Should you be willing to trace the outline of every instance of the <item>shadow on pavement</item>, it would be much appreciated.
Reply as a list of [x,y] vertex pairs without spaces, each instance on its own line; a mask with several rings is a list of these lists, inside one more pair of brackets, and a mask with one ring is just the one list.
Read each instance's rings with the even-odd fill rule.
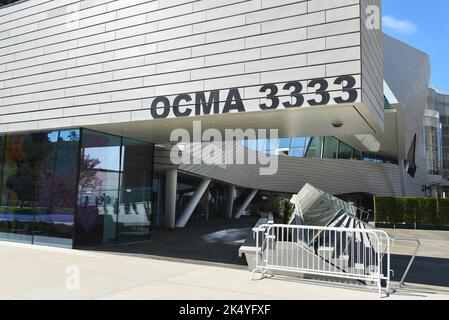
[[[445,287],[449,287],[449,259],[426,257],[416,257],[416,258],[404,283],[409,283],[436,286]],[[403,274],[410,260],[411,256],[401,255],[391,255],[391,269],[393,269],[395,274],[392,278],[393,281],[400,281]]]
[[172,231],[157,229],[152,230],[152,240],[145,242],[92,248],[89,250],[117,253],[132,255],[151,258],[167,258],[175,260],[187,260],[191,262],[215,263],[229,265],[233,265],[240,268],[246,268],[246,261],[242,258],[238,258],[238,250],[250,233],[257,221],[257,218],[244,217],[238,220],[216,220],[205,222],[191,223],[185,228]]
[[[245,258],[238,258],[238,250],[250,233],[257,221],[257,218],[245,217],[238,220],[216,220],[192,223],[185,228],[173,231],[169,231],[158,229],[152,230],[152,241],[103,247],[91,248],[90,250],[124,254],[142,257],[179,261],[183,259],[187,262],[205,264],[221,264],[231,267],[242,269],[247,268]],[[428,285],[449,288],[449,259],[425,257],[417,257],[405,281],[408,284]],[[399,282],[411,257],[406,255],[391,255],[391,268],[395,273],[391,280]]]

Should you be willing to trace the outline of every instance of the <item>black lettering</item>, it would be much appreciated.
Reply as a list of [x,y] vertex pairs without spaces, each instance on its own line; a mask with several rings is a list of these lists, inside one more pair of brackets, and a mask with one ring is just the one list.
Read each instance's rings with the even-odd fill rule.
[[303,87],[301,83],[297,81],[294,82],[288,82],[283,88],[283,90],[286,90],[291,91],[292,87],[295,91],[291,92],[291,96],[294,100],[295,98],[295,103],[293,104],[290,102],[284,102],[283,104],[285,108],[290,108],[301,107],[304,103],[304,97],[301,93],[303,89]]
[[219,106],[219,90],[214,90],[216,91],[211,91],[209,97],[208,101],[206,102],[205,92],[200,92],[196,93],[195,115],[198,116],[202,114],[201,111],[202,109],[204,115],[210,115],[211,113],[212,107],[213,105],[213,112],[214,114],[218,114],[220,113]]
[[223,113],[228,113],[232,110],[238,110],[238,112],[244,112],[246,111],[239,91],[237,88],[234,88],[229,91],[223,111]]
[[342,97],[338,97],[334,99],[336,103],[340,104],[345,103],[352,103],[356,101],[358,97],[358,93],[356,89],[352,89],[356,86],[356,81],[354,77],[350,76],[340,76],[335,80],[334,84],[338,85],[342,85],[344,81],[347,85],[343,85],[343,92],[348,93],[349,95],[348,99],[343,99]]
[[[170,112],[170,103],[168,98],[164,96],[161,96],[154,99],[151,106],[151,114],[154,119],[160,119],[167,118]],[[163,108],[159,108],[158,106],[161,102],[163,104]],[[158,110],[162,110],[160,109],[164,110],[162,114],[158,114]]]
[[311,81],[308,86],[310,88],[316,88],[316,85],[320,85],[318,89],[316,89],[316,94],[320,96],[321,97],[321,101],[313,100],[307,100],[311,107],[312,106],[322,105],[326,105],[329,103],[330,99],[330,94],[326,91],[328,88],[328,82],[324,79],[317,79]]
[[277,98],[278,88],[275,84],[269,84],[267,85],[262,86],[259,92],[263,93],[267,93],[267,91],[271,91],[267,95],[267,99],[272,102],[271,103],[268,107],[268,105],[264,103],[259,105],[260,109],[263,110],[273,110],[278,108],[280,103],[280,101],[278,97]]
[[179,106],[182,101],[188,102],[192,101],[192,97],[191,99],[190,95],[185,94],[181,94],[174,99],[173,106],[173,111],[175,116],[178,117],[187,117],[191,114],[192,110],[189,108],[188,108],[183,112],[180,111],[180,107]]

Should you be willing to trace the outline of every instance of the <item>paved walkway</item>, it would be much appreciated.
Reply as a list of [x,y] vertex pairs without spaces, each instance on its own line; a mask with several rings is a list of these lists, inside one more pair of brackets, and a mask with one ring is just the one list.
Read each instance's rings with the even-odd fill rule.
[[[438,231],[416,230],[387,229],[382,229],[392,235],[403,237],[418,238],[422,244],[419,252],[419,256],[424,257],[438,258],[445,259],[449,259],[449,231]],[[414,243],[397,241],[395,244],[393,253],[408,255],[414,251]]]
[[[88,252],[0,242],[0,299],[203,299],[249,299],[253,300],[282,299],[378,299],[377,293],[321,285],[310,283],[285,281],[281,278],[269,279],[258,281],[249,281],[249,271],[236,269],[141,258],[102,252]],[[411,289],[392,295],[389,299],[449,299],[449,294],[432,289]],[[79,273],[79,290],[76,289],[77,283],[77,269]]]
[[[421,248],[406,280],[409,283],[446,287],[449,291],[449,231],[443,231],[408,230],[392,229],[385,229],[386,232],[395,236],[415,238],[419,239],[421,243]],[[399,281],[415,249],[416,244],[412,242],[408,242],[396,241],[392,250],[392,268],[395,272],[393,280]]]

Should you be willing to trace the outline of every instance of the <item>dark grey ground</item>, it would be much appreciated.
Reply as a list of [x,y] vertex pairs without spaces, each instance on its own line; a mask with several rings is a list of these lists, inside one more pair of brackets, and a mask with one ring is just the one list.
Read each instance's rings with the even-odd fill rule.
[[256,218],[245,217],[238,220],[215,220],[207,222],[195,223],[191,223],[185,228],[173,231],[169,231],[158,229],[152,230],[152,241],[107,247],[94,248],[94,250],[128,254],[150,258],[174,260],[184,260],[191,263],[212,264],[244,269],[246,265],[244,258],[238,258],[238,251],[243,242],[251,232],[252,229],[257,222]]
[[[257,219],[245,217],[239,220],[217,220],[191,224],[186,228],[174,231],[158,230],[152,230],[152,241],[107,247],[95,248],[94,250],[137,256],[146,258],[188,262],[198,264],[215,265],[243,269],[247,267],[244,259],[238,257],[238,249],[249,234]],[[441,231],[430,231],[396,230],[388,229],[387,232],[399,236],[415,237],[421,240],[422,244],[421,250],[413,265],[405,283],[445,287],[449,288],[449,232]],[[391,266],[394,271],[393,281],[399,281],[405,269],[413,251],[413,243],[397,242],[392,251]]]

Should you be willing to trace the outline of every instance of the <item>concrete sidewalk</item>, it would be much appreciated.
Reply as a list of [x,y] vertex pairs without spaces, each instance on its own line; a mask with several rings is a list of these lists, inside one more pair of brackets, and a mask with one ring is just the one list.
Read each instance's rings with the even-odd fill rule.
[[[244,270],[158,260],[104,253],[79,251],[0,242],[0,299],[202,299],[245,299],[254,300],[293,299],[297,300],[306,299],[355,299],[359,300],[378,299],[377,293],[309,283],[290,281],[280,278],[250,281],[250,273]],[[449,293],[419,288],[400,292],[387,299],[449,299]],[[76,289],[77,270],[79,270],[79,290]]]

